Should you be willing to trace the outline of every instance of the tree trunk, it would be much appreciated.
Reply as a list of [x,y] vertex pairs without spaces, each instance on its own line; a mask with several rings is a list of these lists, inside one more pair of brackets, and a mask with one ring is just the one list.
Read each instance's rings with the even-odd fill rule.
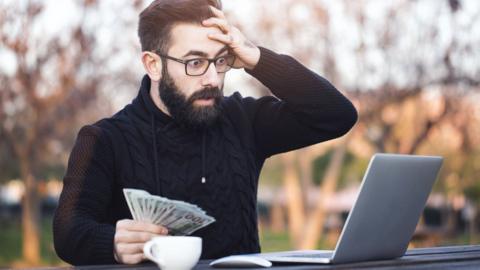
[[313,213],[309,215],[302,241],[299,247],[301,249],[315,249],[318,241],[323,236],[323,227],[326,217],[326,212],[325,205],[332,197],[334,192],[335,192],[338,180],[345,155],[348,142],[348,138],[336,148],[329,164],[320,188],[320,191],[317,205]]
[[281,200],[281,195],[280,197],[281,192],[277,191],[272,205],[270,217],[270,228],[273,233],[278,233],[283,232],[285,228],[284,219],[284,213],[283,206]]
[[300,177],[301,182],[301,186],[303,197],[302,195],[303,203],[305,206],[305,210],[308,211],[309,191],[313,186],[313,160],[315,156],[311,153],[308,148],[307,149],[301,150],[298,159],[299,166],[301,178]]
[[290,152],[282,155],[282,159],[284,164],[284,184],[287,200],[288,222],[288,227],[292,244],[297,248],[300,241],[303,233],[304,219],[304,209],[301,190],[301,186],[299,177],[298,172],[295,167],[295,152]]
[[40,211],[37,190],[36,180],[32,172],[28,157],[23,157],[20,159],[21,167],[21,173],[25,186],[25,191],[22,203],[22,221],[23,243],[23,259],[30,265],[38,265],[40,262],[40,253],[39,228],[39,213]]

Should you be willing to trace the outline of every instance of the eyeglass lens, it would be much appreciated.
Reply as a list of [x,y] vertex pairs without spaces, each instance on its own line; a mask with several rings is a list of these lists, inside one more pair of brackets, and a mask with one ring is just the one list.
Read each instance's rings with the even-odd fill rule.
[[189,60],[185,62],[186,70],[188,75],[200,75],[204,74],[207,70],[211,62],[213,62],[218,73],[223,73],[228,71],[233,65],[234,59],[236,57],[229,55],[221,57],[215,58],[213,61],[205,58],[201,58]]

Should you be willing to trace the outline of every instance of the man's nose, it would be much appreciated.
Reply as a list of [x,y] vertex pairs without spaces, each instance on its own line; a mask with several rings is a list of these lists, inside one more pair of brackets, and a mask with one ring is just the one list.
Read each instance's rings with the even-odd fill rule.
[[218,87],[220,83],[220,78],[215,66],[214,63],[211,63],[208,68],[206,72],[202,77],[202,85],[205,87]]

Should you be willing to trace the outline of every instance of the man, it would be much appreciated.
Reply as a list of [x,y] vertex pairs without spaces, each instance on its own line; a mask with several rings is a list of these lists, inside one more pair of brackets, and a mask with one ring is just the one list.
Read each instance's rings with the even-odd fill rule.
[[[236,28],[228,23],[221,9],[220,0],[156,0],[140,14],[138,33],[142,47],[142,61],[147,75],[143,78],[138,95],[133,102],[112,117],[82,128],[72,151],[64,181],[64,186],[54,220],[54,238],[56,253],[64,260],[72,264],[140,263],[143,259],[142,248],[144,243],[155,236],[168,234],[168,230],[160,226],[133,221],[122,193],[123,188],[138,188],[167,198],[187,201],[199,206],[216,219],[214,223],[194,233],[203,239],[202,259],[217,258],[222,256],[260,251],[257,226],[256,201],[258,178],[265,159],[276,154],[296,149],[341,136],[350,130],[358,118],[352,104],[326,80],[303,66],[292,58],[254,45]],[[231,68],[241,68],[267,86],[276,97],[244,98],[238,93],[223,98],[224,74]]]

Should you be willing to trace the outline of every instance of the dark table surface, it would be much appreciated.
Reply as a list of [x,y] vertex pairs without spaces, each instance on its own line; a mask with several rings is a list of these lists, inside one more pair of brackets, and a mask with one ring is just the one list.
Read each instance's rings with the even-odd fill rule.
[[[392,260],[377,261],[332,265],[304,264],[287,265],[283,264],[276,264],[271,268],[280,269],[365,269],[379,269],[383,270],[398,269],[453,269],[480,269],[480,245],[472,246],[457,246],[413,249],[408,251],[404,257]],[[150,264],[132,265],[98,265],[75,267],[47,268],[35,268],[38,269],[89,269],[93,270],[114,269],[140,269],[144,270],[153,269],[158,269],[156,265]],[[208,265],[210,260],[201,260],[194,269],[196,270],[205,269],[221,269],[219,268],[212,268]],[[250,269],[265,269],[263,268],[247,268]]]

